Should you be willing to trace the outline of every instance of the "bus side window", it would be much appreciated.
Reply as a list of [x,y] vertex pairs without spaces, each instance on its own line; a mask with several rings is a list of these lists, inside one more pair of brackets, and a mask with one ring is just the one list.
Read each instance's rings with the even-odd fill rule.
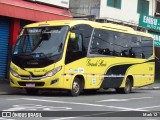
[[113,42],[113,38],[112,31],[108,31],[100,29],[95,29],[94,34],[91,41],[90,50],[90,54],[99,55],[111,55],[111,52],[113,52],[113,48],[112,44]]
[[75,35],[74,39],[72,36],[72,38],[70,37],[68,41],[68,43],[66,55],[66,64],[79,59],[83,57],[82,40],[83,42],[82,37],[80,34],[73,33],[71,34],[75,34]]
[[153,49],[153,42],[151,38],[147,37],[141,37],[142,41],[141,45],[142,51],[143,55],[142,53],[142,58],[148,58],[152,56],[153,51],[152,47]]
[[129,57],[134,58],[135,58],[135,54],[132,49],[131,47],[129,50]]
[[123,33],[115,32],[114,33],[114,45],[113,43],[114,47],[114,50],[117,54],[117,56],[124,57],[129,57],[129,53],[130,39],[129,35]]
[[141,43],[141,37],[139,36],[133,36],[131,37],[131,41],[132,55],[133,53],[132,57],[138,58],[142,58],[142,54]]
[[87,55],[88,50],[89,48],[89,44],[93,30],[93,27],[89,26],[91,25],[83,24],[77,24],[79,25],[75,25],[72,29],[71,27],[71,31],[76,33],[80,35],[79,36],[82,41],[82,45],[83,57],[86,57]]
[[78,52],[82,51],[82,39],[81,35],[77,34],[75,34],[75,38],[70,38],[68,42],[68,45],[67,50],[71,52]]
[[144,58],[145,58],[145,57],[144,53],[141,53],[141,57]]

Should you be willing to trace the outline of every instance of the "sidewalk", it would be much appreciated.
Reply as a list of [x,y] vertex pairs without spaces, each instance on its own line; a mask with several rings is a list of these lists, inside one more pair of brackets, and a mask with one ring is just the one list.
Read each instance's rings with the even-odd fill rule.
[[[11,88],[9,82],[10,81],[4,80],[2,81],[0,81],[0,95],[5,94],[9,94],[24,93],[25,91],[23,89]],[[154,84],[142,87],[138,88],[134,88],[134,89],[145,90],[160,90],[160,82],[155,82]]]
[[142,87],[138,88],[134,88],[136,89],[147,90],[160,90],[160,82],[155,82],[154,84]]

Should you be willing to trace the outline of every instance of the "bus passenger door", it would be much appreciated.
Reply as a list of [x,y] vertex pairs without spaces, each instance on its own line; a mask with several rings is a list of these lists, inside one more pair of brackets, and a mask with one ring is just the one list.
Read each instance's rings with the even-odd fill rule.
[[64,85],[68,87],[69,88],[71,87],[74,77],[74,76],[78,75],[82,75],[84,70],[84,64],[83,59],[85,56],[85,54],[83,50],[82,43],[82,35],[80,34],[75,33],[71,33],[69,38],[66,52],[65,63],[66,64],[65,67],[65,73],[67,77],[68,81],[67,83],[65,79],[64,81]]
[[77,60],[82,58],[83,56],[84,58],[82,47],[82,38],[80,34],[72,33],[71,32],[71,37],[69,39],[67,48],[66,53],[66,57],[65,62],[66,64],[71,63]]

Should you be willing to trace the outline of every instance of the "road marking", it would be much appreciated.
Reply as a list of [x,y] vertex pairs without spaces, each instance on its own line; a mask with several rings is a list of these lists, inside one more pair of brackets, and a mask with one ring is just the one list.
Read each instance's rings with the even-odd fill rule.
[[[130,111],[137,111],[137,109],[128,108],[124,107],[110,106],[103,105],[97,104],[84,103],[72,102],[58,101],[47,100],[41,99],[27,98],[18,98],[16,99],[6,99],[9,100],[20,100],[20,99],[24,100],[37,101],[44,102],[59,103],[67,104],[80,105],[89,106],[100,107],[104,107],[118,109]],[[138,110],[141,111],[145,111],[143,110]]]
[[101,107],[105,105],[92,104],[88,103],[82,103],[72,102],[58,101],[47,100],[43,99],[39,99],[27,98],[19,98],[17,99],[7,99],[10,100],[16,100],[21,99],[26,100],[37,101],[50,102],[60,103],[69,104],[83,105],[90,106]]
[[123,99],[111,99],[96,101],[99,102],[123,102],[133,100],[147,99],[151,99],[153,97],[140,97],[142,98],[137,98]]
[[159,108],[160,106],[160,105],[158,106],[153,106],[140,108],[136,108],[139,110],[148,109],[155,108]]
[[70,110],[73,108],[65,107],[61,107],[47,106],[40,105],[34,104],[21,104],[17,105],[12,105],[12,107],[8,109],[2,110],[5,111],[20,111],[29,110],[34,111],[38,110],[47,111],[59,111],[66,110]]

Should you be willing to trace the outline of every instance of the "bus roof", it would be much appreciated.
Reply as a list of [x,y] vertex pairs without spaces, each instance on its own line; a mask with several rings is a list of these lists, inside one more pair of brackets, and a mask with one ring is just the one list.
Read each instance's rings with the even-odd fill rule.
[[49,21],[41,22],[30,24],[25,26],[25,28],[35,27],[50,26],[56,26],[67,25],[71,27],[79,24],[86,24],[91,26],[95,28],[99,28],[109,30],[121,32],[125,33],[138,35],[142,36],[153,37],[151,34],[147,33],[134,30],[132,27],[125,26],[117,24],[109,23],[102,23],[96,22],[85,20],[58,20],[54,21]]

